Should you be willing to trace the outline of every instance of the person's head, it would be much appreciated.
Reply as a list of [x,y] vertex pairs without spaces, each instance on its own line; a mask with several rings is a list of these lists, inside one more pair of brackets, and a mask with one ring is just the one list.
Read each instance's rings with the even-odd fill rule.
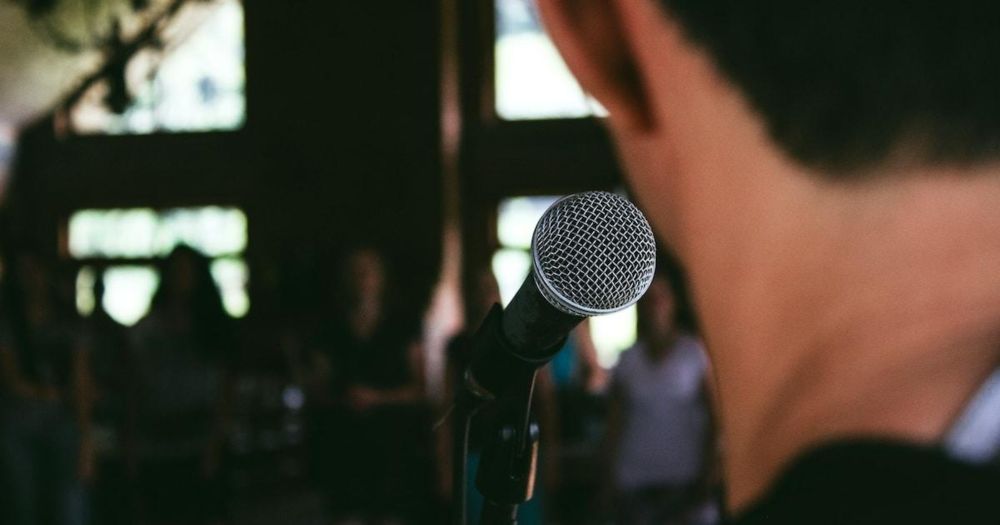
[[195,300],[197,295],[205,293],[207,289],[217,294],[211,274],[209,260],[203,255],[194,249],[184,245],[178,245],[168,256],[164,261],[161,268],[161,281],[157,295],[163,300],[185,304]]
[[189,318],[193,329],[197,337],[201,338],[210,352],[221,352],[229,350],[226,346],[230,344],[229,319],[224,309],[220,293],[212,276],[210,261],[207,257],[195,249],[185,245],[178,245],[160,265],[160,284],[152,300],[151,311],[159,311],[170,310],[174,315],[181,314]]
[[160,269],[161,280],[152,302],[152,309],[172,308],[179,312],[187,312],[197,323],[214,324],[225,318],[225,314],[218,289],[212,276],[209,258],[187,245],[178,245],[162,263]]
[[999,357],[995,338],[1000,311],[1000,242],[1000,108],[998,67],[1000,3],[975,0],[909,2],[882,0],[799,1],[708,0],[538,0],[548,31],[583,88],[603,104],[631,189],[660,237],[685,266],[713,365],[715,390],[726,447],[726,478],[728,506],[736,510],[761,496],[795,455],[835,437],[878,434],[929,442],[944,433]]
[[385,270],[382,256],[376,249],[369,247],[353,248],[347,255],[344,262],[342,277],[342,288],[346,294],[346,298],[351,302],[356,303],[371,300],[378,300],[382,298],[385,286]]
[[[711,228],[762,200],[775,200],[787,195],[803,200],[830,186],[881,182],[941,168],[960,173],[971,165],[1000,161],[1000,76],[995,57],[1000,48],[1000,34],[992,27],[1000,14],[1000,4],[969,0],[909,3],[883,0],[743,2],[715,0],[538,0],[548,30],[577,78],[610,112],[609,122],[636,193],[653,215],[652,220],[685,257],[698,228]],[[699,210],[711,209],[715,218],[698,216]]]
[[678,328],[678,307],[674,292],[668,279],[658,275],[653,280],[649,288],[637,305],[638,321],[638,331],[640,339],[650,342],[663,343],[669,340],[676,332]]

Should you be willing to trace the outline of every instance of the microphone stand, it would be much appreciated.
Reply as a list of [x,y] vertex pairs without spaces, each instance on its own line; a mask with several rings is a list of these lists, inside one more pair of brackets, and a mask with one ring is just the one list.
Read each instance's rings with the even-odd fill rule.
[[[484,446],[476,479],[476,486],[485,499],[480,525],[516,525],[518,506],[531,498],[535,484],[540,430],[532,410],[532,401],[537,369],[550,360],[564,344],[565,337],[551,348],[539,353],[542,357],[528,358],[513,351],[503,336],[501,331],[503,311],[500,305],[494,305],[471,342],[472,362],[466,372],[464,388],[460,391],[458,405],[463,413],[473,415],[486,404],[495,404],[497,409],[492,419],[491,438]],[[462,474],[462,479],[453,479],[454,483],[464,483],[465,448],[457,445],[454,449],[456,467],[455,474]],[[456,522],[464,518],[465,500],[457,502]],[[474,371],[482,372],[478,378]]]

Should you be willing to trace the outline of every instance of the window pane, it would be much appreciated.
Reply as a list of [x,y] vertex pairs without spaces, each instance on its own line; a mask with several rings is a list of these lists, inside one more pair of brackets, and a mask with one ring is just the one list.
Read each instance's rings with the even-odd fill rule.
[[106,269],[104,273],[105,290],[102,305],[108,315],[120,323],[127,326],[133,325],[146,315],[149,309],[153,295],[159,283],[159,275],[152,266],[118,266]]
[[621,311],[608,315],[592,317],[590,321],[591,335],[597,352],[598,360],[603,367],[610,368],[616,364],[620,353],[635,343],[637,335],[637,308],[633,306]]
[[525,250],[513,249],[501,249],[495,253],[492,262],[493,273],[496,278],[503,304],[507,305],[512,299],[528,274],[531,267],[531,261],[529,253]]
[[500,202],[497,224],[499,241],[503,247],[530,249],[531,245],[531,240],[536,223],[544,213],[558,198],[553,196],[542,196],[538,197],[517,197],[506,199]]
[[562,60],[558,52],[544,31],[534,0],[495,0],[496,27],[495,60],[495,77],[496,111],[501,118],[509,120],[586,117],[592,115],[603,116],[607,114],[594,99],[585,94]]
[[246,315],[250,307],[250,303],[246,288],[248,280],[248,269],[246,264],[242,259],[234,258],[225,258],[212,261],[211,272],[220,292],[225,310],[232,317],[239,318]]
[[146,208],[123,210],[83,210],[72,214],[69,223],[69,253],[76,258],[91,257],[147,257],[155,255],[154,242],[158,225],[158,220],[155,210]]
[[163,212],[159,229],[156,250],[157,255],[166,255],[178,244],[186,244],[195,248],[209,257],[240,253],[247,247],[247,220],[245,214],[237,208],[205,207],[168,210]]
[[239,0],[210,0],[205,2],[188,2],[163,32],[165,48],[162,52],[146,49],[136,54],[126,67],[125,78],[133,97],[132,104],[121,115],[110,111],[105,103],[110,91],[107,80],[92,85],[71,112],[73,127],[79,132],[115,134],[192,131],[231,130],[240,128],[245,120],[245,90],[243,8]]
[[247,220],[245,214],[237,208],[203,207],[167,210],[160,212],[147,208],[115,210],[81,210],[72,215],[69,222],[69,254],[76,258],[98,257],[105,258],[136,258],[166,256],[179,244],[186,244],[211,257],[241,253],[247,245]]
[[95,289],[96,275],[94,269],[90,267],[82,267],[79,272],[76,281],[76,304],[77,310],[80,315],[85,317],[91,315],[94,310],[96,302],[95,297]]

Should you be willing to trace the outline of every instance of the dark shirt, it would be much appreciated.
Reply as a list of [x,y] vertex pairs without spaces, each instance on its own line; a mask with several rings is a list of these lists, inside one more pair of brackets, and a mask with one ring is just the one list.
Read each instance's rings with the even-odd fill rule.
[[404,386],[412,381],[413,377],[408,354],[410,345],[416,339],[413,331],[405,324],[395,320],[389,320],[380,324],[371,337],[364,339],[356,337],[345,323],[335,323],[323,334],[321,346],[332,364],[333,377],[331,382],[332,396],[337,397],[343,393],[345,389],[356,385],[379,389],[392,389]]
[[191,327],[177,323],[163,310],[154,310],[131,329],[129,391],[134,398],[136,444],[142,460],[160,460],[186,458],[202,453],[212,438],[217,421],[219,404],[225,385],[228,363],[223,357],[229,353],[216,347],[221,338],[209,338]]
[[[434,484],[429,481],[430,434],[431,424],[429,416],[422,406],[410,404],[376,406],[366,410],[357,410],[344,403],[314,406],[310,418],[310,463],[317,481],[331,496],[332,512],[339,514],[395,513],[401,515],[431,498],[424,493]],[[331,323],[318,337],[315,348],[329,359],[331,376],[327,391],[332,399],[344,401],[349,388],[361,386],[381,390],[400,388],[412,383],[415,378],[409,359],[409,348],[417,339],[416,324],[387,318],[368,338],[358,338],[344,321]]]
[[854,441],[835,443],[821,447],[800,457],[778,480],[761,500],[731,521],[731,525],[782,524],[837,525],[944,524],[1000,524],[1000,467],[993,465],[973,465],[952,459],[942,449],[882,441]]

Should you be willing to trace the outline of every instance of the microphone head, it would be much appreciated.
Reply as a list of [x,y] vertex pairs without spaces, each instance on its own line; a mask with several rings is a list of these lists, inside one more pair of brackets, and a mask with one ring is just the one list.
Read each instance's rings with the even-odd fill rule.
[[628,200],[614,193],[595,191],[566,196],[553,204],[538,221],[532,238],[533,274],[536,285],[546,301],[563,312],[584,317],[611,313],[631,306],[645,293],[654,277],[656,250],[653,232],[643,214]]

